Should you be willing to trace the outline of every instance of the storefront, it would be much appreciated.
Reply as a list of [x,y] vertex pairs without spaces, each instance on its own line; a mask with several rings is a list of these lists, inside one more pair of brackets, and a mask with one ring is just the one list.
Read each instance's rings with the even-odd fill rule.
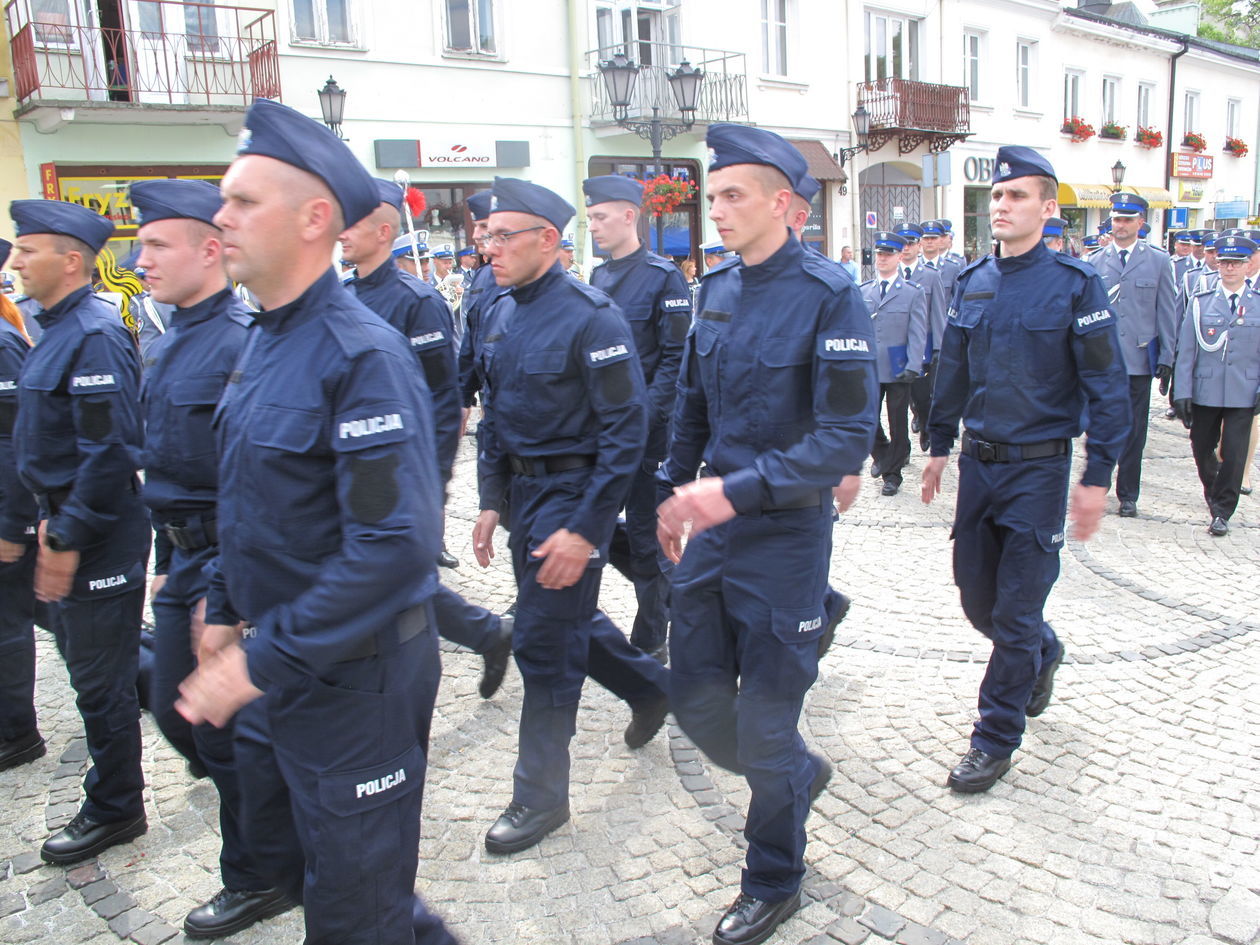
[[[639,238],[656,252],[680,262],[688,258],[699,261],[699,245],[701,241],[703,196],[699,162],[691,160],[666,159],[660,166],[639,157],[594,157],[588,163],[588,173],[591,177],[611,174],[630,176],[642,181],[650,179],[660,174],[673,178],[692,182],[695,186],[691,195],[680,203],[673,212],[663,213],[659,219],[647,213],[641,214],[639,224]],[[595,245],[592,250],[599,259],[607,256]],[[663,252],[658,244],[663,244]]]

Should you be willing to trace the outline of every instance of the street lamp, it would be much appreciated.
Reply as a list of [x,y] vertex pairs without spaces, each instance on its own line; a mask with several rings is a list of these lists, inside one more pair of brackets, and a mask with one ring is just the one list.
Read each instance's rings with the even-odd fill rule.
[[346,91],[340,88],[330,74],[323,88],[317,91],[320,103],[323,121],[339,138],[343,137],[341,133],[341,126],[344,110]]
[[1111,174],[1115,190],[1119,191],[1123,183],[1126,171],[1126,166],[1118,159],[1111,169]]
[[852,120],[858,144],[854,146],[840,149],[837,156],[841,167],[856,154],[867,150],[869,139],[870,117],[863,104],[859,104],[852,116]]

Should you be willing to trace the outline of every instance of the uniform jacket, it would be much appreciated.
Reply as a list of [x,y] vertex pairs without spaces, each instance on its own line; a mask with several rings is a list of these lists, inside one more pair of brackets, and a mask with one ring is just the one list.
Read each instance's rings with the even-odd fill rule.
[[862,284],[860,290],[873,323],[878,351],[877,371],[879,383],[890,383],[908,367],[918,372],[925,359],[927,328],[927,312],[926,293],[921,286],[904,281],[899,274],[891,278],[886,294],[880,299],[880,277]]
[[476,355],[481,338],[482,314],[491,300],[506,290],[499,287],[494,277],[492,266],[487,263],[477,269],[472,283],[463,296],[462,307],[465,319],[465,330],[461,338],[458,360],[458,372],[462,407],[470,407],[474,405],[477,393],[483,387],[483,379],[480,374]]
[[1107,487],[1131,425],[1127,377],[1119,355],[1116,322],[1101,281],[1091,267],[1063,253],[1052,252],[1039,240],[1033,249],[1019,256],[998,259],[987,255],[964,269],[958,279],[937,371],[929,423],[932,456],[947,455],[957,437],[959,419],[973,436],[992,443],[1025,444],[1076,437],[1082,430],[1082,408],[1088,405],[1087,463],[1082,483]]
[[1174,383],[1178,398],[1188,394],[1194,403],[1212,407],[1253,408],[1260,386],[1260,295],[1245,286],[1240,289],[1236,314],[1231,315],[1227,290],[1220,284],[1194,297],[1183,323],[1177,356]]
[[[947,309],[950,301],[945,289],[944,279],[946,272],[928,267],[920,256],[913,267],[907,280],[925,289],[928,324],[928,341],[924,361],[930,361],[932,355],[939,346],[939,339],[943,336]],[[905,264],[899,264],[899,272],[904,278]]]
[[1114,242],[1088,260],[1103,280],[1115,315],[1121,352],[1128,375],[1151,375],[1159,364],[1169,366],[1173,363],[1176,339],[1175,288],[1168,254],[1139,240],[1130,249],[1127,265],[1121,266],[1119,249]]
[[6,321],[0,319],[0,539],[16,543],[34,541],[38,510],[35,498],[19,479],[13,439],[17,413],[19,375],[31,347],[22,335]]
[[220,451],[218,522],[220,554],[211,570],[206,621],[226,624],[245,618],[255,625],[256,635],[247,641],[248,670],[256,687],[308,685],[334,663],[351,658],[374,638],[381,653],[396,645],[396,616],[430,598],[437,584],[435,560],[441,544],[441,486],[434,456],[431,406],[414,356],[399,333],[356,300],[330,268],[292,303],[259,313],[214,419]]
[[739,514],[751,514],[812,496],[859,471],[872,445],[879,401],[874,328],[857,286],[839,266],[790,239],[767,260],[753,267],[733,258],[715,267],[704,276],[697,306],[699,314],[686,344],[668,456],[657,477],[664,488],[692,481],[702,461],[724,480],[724,493]]

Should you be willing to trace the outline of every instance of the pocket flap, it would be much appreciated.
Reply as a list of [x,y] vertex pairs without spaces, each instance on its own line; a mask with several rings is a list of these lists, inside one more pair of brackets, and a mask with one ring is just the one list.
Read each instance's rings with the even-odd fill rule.
[[983,302],[964,302],[960,309],[951,308],[948,312],[948,321],[961,328],[968,329],[976,327],[979,323],[983,315],[985,307]]
[[701,325],[696,326],[694,338],[694,345],[697,353],[703,356],[707,356],[711,353],[717,342],[718,333],[714,330]]
[[804,364],[811,360],[814,347],[814,337],[810,335],[772,337],[765,339],[759,356],[762,363],[770,367],[783,367]]
[[812,608],[773,608],[771,620],[772,632],[782,642],[788,644],[804,643],[818,638],[822,633],[826,621],[821,606]]
[[216,405],[226,385],[226,374],[207,374],[179,380],[172,385],[171,401],[175,406]]
[[322,424],[320,416],[316,412],[272,405],[260,405],[253,410],[250,419],[251,426],[250,439],[255,444],[296,453],[305,453],[314,445],[319,435]]
[[1065,537],[1064,527],[1060,525],[1057,529],[1039,528],[1035,530],[1038,543],[1045,552],[1058,552],[1063,548]]
[[535,374],[558,373],[564,370],[567,358],[567,351],[563,349],[546,349],[527,353],[523,360],[523,368],[526,374]]
[[1020,324],[1024,329],[1032,331],[1051,331],[1064,329],[1067,324],[1062,313],[1051,310],[1039,309],[1028,309],[1020,314]]
[[391,760],[364,768],[320,774],[319,779],[319,791],[322,804],[335,815],[346,817],[355,816],[392,802],[407,793],[422,788],[425,770],[425,757],[418,744],[413,746]]

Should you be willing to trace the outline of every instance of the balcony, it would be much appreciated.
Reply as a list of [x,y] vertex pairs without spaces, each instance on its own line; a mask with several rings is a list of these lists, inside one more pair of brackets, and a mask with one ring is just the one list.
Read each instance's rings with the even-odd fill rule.
[[697,126],[718,122],[739,122],[748,120],[748,105],[745,54],[664,43],[633,42],[625,45],[591,51],[586,54],[588,113],[592,128],[617,125],[598,63],[620,52],[640,65],[640,72],[627,116],[629,120],[651,120],[654,105],[660,109],[660,118],[678,122],[681,118],[667,76],[685,60],[704,73],[695,119]]
[[245,111],[255,97],[281,98],[274,12],[270,10],[168,0],[143,0],[118,6],[115,22],[84,23],[77,0],[10,0],[4,7],[11,44],[18,118],[35,122],[42,132],[54,131],[81,113],[89,113],[93,122],[137,124],[221,124],[232,133],[239,128]]
[[869,150],[875,152],[895,136],[899,141],[899,152],[905,156],[926,142],[931,152],[942,152],[971,134],[969,102],[966,88],[895,78],[884,78],[858,84],[858,104],[866,107],[870,121]]

